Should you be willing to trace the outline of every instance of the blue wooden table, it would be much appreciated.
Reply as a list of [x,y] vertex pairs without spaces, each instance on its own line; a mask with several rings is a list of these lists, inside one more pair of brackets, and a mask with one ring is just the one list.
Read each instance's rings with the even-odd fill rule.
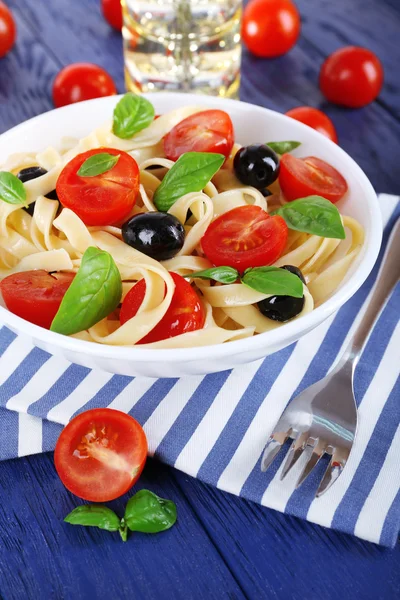
[[[365,600],[393,600],[400,597],[400,546],[391,551],[271,511],[211,488],[179,472],[153,461],[149,462],[140,483],[178,504],[179,522],[172,530],[158,536],[135,535],[124,545],[116,535],[92,529],[74,528],[63,523],[63,518],[78,502],[63,487],[54,470],[52,454],[0,463],[0,596],[3,600],[160,599],[270,599],[327,600],[339,598],[359,598]],[[303,23],[302,36],[297,46],[287,55],[272,61],[259,61],[245,54],[241,93],[242,99],[282,111],[303,104],[321,107],[334,120],[342,147],[352,155],[364,169],[379,192],[399,193],[400,123],[400,91],[399,62],[400,0],[297,0]],[[0,132],[52,108],[51,93],[52,79],[61,67],[76,61],[95,62],[106,68],[116,80],[119,90],[123,92],[123,70],[120,35],[112,31],[102,17],[98,0],[6,0],[17,20],[18,42],[13,52],[0,62]],[[317,77],[321,61],[336,48],[347,44],[364,45],[375,51],[384,63],[386,79],[384,89],[378,101],[362,110],[344,110],[326,103],[318,90]],[[124,498],[112,503],[119,514],[126,502]]]

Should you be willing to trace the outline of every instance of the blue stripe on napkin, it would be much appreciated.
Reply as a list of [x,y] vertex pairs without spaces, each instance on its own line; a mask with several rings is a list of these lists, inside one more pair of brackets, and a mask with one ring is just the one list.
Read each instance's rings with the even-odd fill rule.
[[260,459],[266,439],[288,400],[327,373],[339,355],[345,339],[374,284],[390,228],[400,212],[392,197],[392,214],[385,230],[383,247],[378,262],[368,279],[350,301],[326,322],[295,344],[251,365],[202,377],[151,380],[147,378],[133,378],[96,372],[52,356],[26,343],[21,354],[21,339],[4,327],[0,329],[0,460],[53,449],[63,424],[78,413],[90,408],[108,406],[129,412],[143,424],[148,437],[150,451],[161,460],[218,487],[278,510],[388,546],[394,546],[400,531],[400,389],[398,351],[400,340],[399,314],[400,290],[398,286],[385,308],[368,342],[356,372],[355,389],[360,412],[360,426],[352,454],[343,475],[327,494],[316,500],[313,495],[327,463],[324,459],[299,490],[295,489],[296,473],[290,474],[283,483],[279,481],[279,472],[284,456],[278,456],[267,473],[260,473]]

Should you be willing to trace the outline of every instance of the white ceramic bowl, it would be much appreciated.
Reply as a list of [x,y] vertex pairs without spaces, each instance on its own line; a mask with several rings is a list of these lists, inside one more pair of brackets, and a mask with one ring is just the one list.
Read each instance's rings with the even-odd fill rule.
[[[366,240],[364,246],[340,288],[323,304],[307,315],[272,331],[249,338],[213,346],[185,349],[148,350],[138,347],[113,347],[78,340],[52,332],[32,324],[10,313],[4,306],[0,307],[0,321],[44,350],[90,368],[100,368],[113,373],[128,375],[158,377],[177,377],[194,374],[204,374],[224,370],[264,357],[289,345],[317,326],[338,309],[357,291],[370,272],[377,257],[381,241],[381,216],[375,192],[362,170],[340,147],[310,128],[286,116],[264,108],[236,101],[182,94],[160,93],[147,95],[155,107],[156,113],[163,113],[184,105],[202,105],[226,110],[233,120],[237,141],[244,144],[293,139],[301,141],[302,145],[295,153],[299,156],[313,155],[326,160],[341,172],[349,184],[349,192],[339,205],[341,211],[357,219],[365,228]],[[72,105],[43,114],[20,125],[0,136],[0,164],[4,162],[9,154],[22,151],[40,151],[49,145],[58,146],[63,136],[83,137],[110,116],[117,101],[115,96]]]

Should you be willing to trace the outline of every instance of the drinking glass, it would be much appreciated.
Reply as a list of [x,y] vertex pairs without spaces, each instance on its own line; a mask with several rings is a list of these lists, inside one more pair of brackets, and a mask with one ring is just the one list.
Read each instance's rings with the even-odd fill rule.
[[123,11],[123,31],[126,87],[132,92],[175,91],[199,93],[224,97],[237,97],[239,86],[241,47],[240,41],[240,26],[242,7],[242,0],[121,0]]

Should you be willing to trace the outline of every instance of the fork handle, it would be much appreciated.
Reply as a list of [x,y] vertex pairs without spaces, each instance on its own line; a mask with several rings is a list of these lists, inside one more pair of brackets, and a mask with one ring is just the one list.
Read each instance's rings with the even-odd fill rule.
[[343,366],[343,363],[350,362],[354,370],[363,347],[371,331],[374,324],[382,310],[391,292],[400,278],[400,217],[395,224],[389,238],[385,254],[366,310],[346,348],[343,356],[338,367]]

